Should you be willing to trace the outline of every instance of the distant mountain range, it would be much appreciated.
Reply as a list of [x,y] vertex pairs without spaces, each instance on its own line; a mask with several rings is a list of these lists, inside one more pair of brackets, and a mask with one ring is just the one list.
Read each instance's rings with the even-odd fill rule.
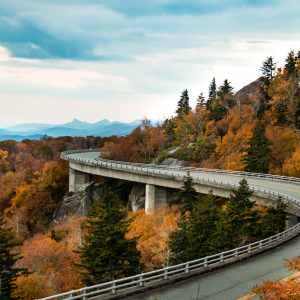
[[18,124],[10,127],[0,128],[0,140],[17,140],[17,141],[25,139],[38,139],[44,136],[58,137],[63,136],[98,136],[105,137],[109,136],[116,135],[120,136],[129,134],[130,132],[141,124],[141,120],[137,120],[133,122],[125,122],[111,121],[106,119],[93,123],[86,122],[76,119],[71,120],[73,121],[63,124],[55,125],[51,124],[33,123]]

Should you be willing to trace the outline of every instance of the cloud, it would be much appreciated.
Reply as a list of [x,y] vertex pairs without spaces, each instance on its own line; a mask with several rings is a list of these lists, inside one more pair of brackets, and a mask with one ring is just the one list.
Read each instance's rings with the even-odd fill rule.
[[9,51],[5,47],[1,47],[0,45],[0,62],[3,61],[8,61],[11,57],[11,55]]
[[[36,1],[2,0],[0,15],[0,96],[2,122],[42,120],[47,118],[49,122],[59,122],[76,116],[90,121],[105,117],[123,120],[137,119],[146,115],[155,119],[159,119],[174,112],[179,95],[183,89],[189,88],[192,104],[200,92],[206,93],[208,85],[212,77],[216,75],[219,85],[226,76],[237,89],[259,76],[259,67],[265,57],[271,55],[282,61],[291,48],[298,50],[300,37],[299,29],[300,21],[298,14],[300,5],[297,0],[278,1],[274,0],[155,0],[149,1],[127,0],[52,0]],[[13,113],[13,106],[18,108]]]
[[[193,33],[206,36],[231,31],[248,30],[257,24],[261,24],[265,26],[273,15],[270,11],[275,11],[279,7],[281,12],[282,7],[277,0],[225,0],[221,1],[213,0],[160,0],[144,1],[130,0],[126,1],[120,0],[84,0],[47,0],[39,2],[32,0],[28,0],[24,3],[17,0],[3,0],[0,16],[0,44],[5,45],[15,57],[47,59],[55,58],[79,60],[122,61],[132,59],[141,45],[146,45],[153,49],[153,42],[157,45],[160,41],[163,47],[168,48],[163,39],[153,38],[156,33],[169,34]],[[193,37],[188,42],[193,44]],[[294,0],[287,0],[288,3]]]

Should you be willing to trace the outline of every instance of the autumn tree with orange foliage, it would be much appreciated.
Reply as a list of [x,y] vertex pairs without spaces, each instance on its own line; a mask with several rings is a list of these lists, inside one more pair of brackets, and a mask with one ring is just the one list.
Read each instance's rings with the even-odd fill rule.
[[105,143],[101,150],[103,157],[115,160],[119,160],[133,162],[150,162],[153,158],[157,156],[160,150],[162,149],[165,142],[165,138],[162,131],[160,127],[156,127],[152,126],[149,122],[145,121],[142,126],[135,129],[131,134],[126,137],[121,137],[118,141],[114,142],[109,142]]
[[289,176],[300,177],[300,146],[298,145],[295,151],[290,158],[289,158],[284,162],[283,169],[283,173],[288,175]]
[[21,248],[22,259],[18,262],[18,266],[27,268],[30,274],[19,277],[16,282],[17,288],[15,295],[24,300],[30,300],[55,294],[78,288],[82,286],[80,275],[74,264],[79,261],[79,256],[75,251],[79,246],[81,242],[81,224],[84,218],[74,217],[67,219],[63,224],[58,224],[53,227],[45,234],[37,234],[32,238],[26,240]]
[[131,239],[134,238],[138,238],[137,247],[141,254],[141,262],[144,266],[146,270],[152,270],[168,264],[169,256],[169,251],[168,244],[169,236],[177,227],[177,223],[179,216],[179,211],[177,207],[167,208],[162,207],[155,212],[155,214],[147,215],[143,209],[128,215],[134,219],[130,225],[129,230],[126,236]]
[[28,237],[31,234],[46,229],[47,225],[51,222],[54,212],[62,201],[62,199],[67,190],[68,173],[66,168],[64,167],[64,163],[59,162],[51,162],[46,164],[45,164],[41,173],[36,174],[36,179],[34,179],[32,183],[22,185],[17,189],[15,197],[13,198],[11,207],[7,210],[7,214],[12,221],[12,225],[14,225],[15,230],[20,238]]
[[300,272],[299,274],[300,268],[300,257],[293,258],[295,259],[285,261],[285,265],[289,271],[296,272],[297,273],[285,279],[278,281],[266,281],[254,288],[253,287],[253,292],[260,296],[261,299],[266,300],[295,300],[300,299],[300,287],[299,280]]

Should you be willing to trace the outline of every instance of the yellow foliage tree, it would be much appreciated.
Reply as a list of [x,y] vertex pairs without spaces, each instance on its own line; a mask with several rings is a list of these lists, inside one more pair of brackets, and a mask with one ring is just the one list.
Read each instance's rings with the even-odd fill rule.
[[271,155],[270,172],[274,174],[283,174],[283,165],[285,160],[290,157],[295,150],[296,147],[299,142],[299,139],[297,135],[294,130],[288,127],[271,126],[267,126],[266,131],[266,136],[271,143]]
[[168,242],[170,233],[177,228],[177,222],[179,217],[179,213],[177,208],[168,209],[162,208],[152,215],[146,215],[144,211],[142,210],[132,213],[133,221],[130,226],[127,236],[129,239],[134,238],[138,238],[138,243],[137,245],[138,249],[141,253],[142,261],[141,261],[147,270],[151,270],[158,267],[161,267],[168,263]]
[[60,224],[56,225],[46,234],[37,234],[31,239],[26,240],[21,248],[22,259],[18,262],[18,266],[27,268],[30,273],[20,277],[17,281],[17,286],[16,295],[25,300],[40,298],[78,288],[82,286],[80,275],[74,264],[79,261],[79,255],[73,251],[79,248],[81,240],[81,226],[82,218],[78,217],[73,217]]
[[291,157],[286,160],[285,161],[283,165],[283,173],[286,175],[291,176],[300,177],[300,146],[297,146],[296,150],[295,151],[292,155]]

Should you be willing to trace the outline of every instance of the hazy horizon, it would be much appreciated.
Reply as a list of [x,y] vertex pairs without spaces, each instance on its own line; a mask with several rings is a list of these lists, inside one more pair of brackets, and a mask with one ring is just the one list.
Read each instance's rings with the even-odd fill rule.
[[[25,122],[5,123],[1,123],[0,121],[0,129],[8,129],[8,128],[24,124],[42,124],[52,126],[62,125],[75,121],[75,120],[86,123],[92,123],[90,124],[96,123],[100,121],[107,120],[111,122],[122,122],[122,121],[105,118],[101,118],[97,120],[91,121],[82,119],[75,117],[70,119],[69,119],[62,122],[34,122],[36,121],[30,122]],[[123,121],[124,123],[131,123],[136,122],[143,119],[137,119],[133,120]],[[157,122],[157,120],[150,120],[153,122]]]

